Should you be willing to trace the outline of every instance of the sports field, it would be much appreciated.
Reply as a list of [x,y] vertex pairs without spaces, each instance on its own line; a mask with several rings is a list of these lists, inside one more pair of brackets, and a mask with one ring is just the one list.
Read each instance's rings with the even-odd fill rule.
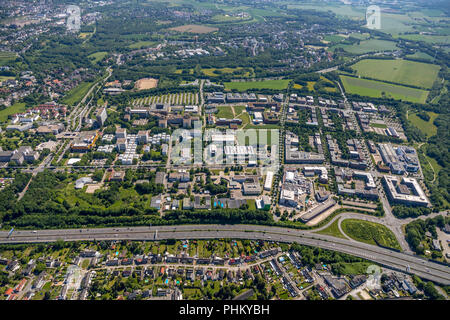
[[403,84],[411,85],[427,89],[431,88],[438,75],[440,67],[437,65],[399,59],[391,60],[369,59],[364,59],[351,66],[352,69],[356,70],[357,74],[363,77]]
[[425,90],[418,89],[385,83],[379,81],[362,79],[340,75],[341,80],[347,93],[356,94],[364,96],[379,98],[384,96],[389,98],[419,103],[425,103],[427,97],[429,92]]
[[226,90],[231,90],[235,89],[239,91],[243,91],[251,89],[267,89],[282,90],[287,88],[291,80],[267,80],[265,81],[256,81],[234,82],[225,82],[224,84]]

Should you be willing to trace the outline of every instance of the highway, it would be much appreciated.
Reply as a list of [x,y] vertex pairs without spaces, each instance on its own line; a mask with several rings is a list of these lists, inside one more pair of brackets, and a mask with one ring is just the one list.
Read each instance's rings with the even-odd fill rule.
[[342,252],[367,259],[386,267],[409,273],[415,274],[422,278],[446,285],[450,285],[450,267],[435,263],[416,256],[346,239],[336,238],[331,236],[314,233],[314,231],[275,227],[252,225],[179,225],[175,226],[127,227],[115,228],[48,230],[24,231],[26,230],[15,231],[8,239],[8,231],[0,231],[0,243],[25,243],[54,242],[61,239],[65,241],[96,240],[145,240],[149,241],[169,239],[222,239],[226,238],[274,241],[292,243],[297,243]]

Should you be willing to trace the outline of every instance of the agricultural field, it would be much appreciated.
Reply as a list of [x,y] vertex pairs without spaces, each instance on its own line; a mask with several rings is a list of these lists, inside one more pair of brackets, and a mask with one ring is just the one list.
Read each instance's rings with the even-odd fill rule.
[[[356,70],[358,76],[402,84],[411,85],[422,88],[429,89],[431,88],[439,73],[440,67],[436,65],[418,62],[400,59],[392,60],[364,59],[351,66],[352,69]],[[420,77],[416,77],[419,73]]]
[[349,44],[338,44],[329,48],[330,51],[334,51],[335,48],[341,48],[350,53],[355,54],[363,54],[371,52],[390,51],[399,49],[395,42],[391,41],[372,39],[367,40],[363,40],[358,44],[356,43],[351,45]]
[[8,116],[13,114],[22,112],[26,110],[25,105],[25,103],[15,103],[15,104],[0,111],[0,122],[6,122],[8,118]]
[[379,245],[396,249],[400,250],[401,248],[393,232],[382,224],[375,223],[362,220],[354,219],[344,219],[341,224],[343,232],[354,240],[374,245]]
[[422,59],[432,61],[435,59],[433,57],[423,52],[419,51],[418,51],[413,54],[407,55],[405,56],[408,58]]
[[245,91],[251,89],[266,89],[283,90],[287,88],[291,80],[268,80],[264,81],[254,81],[232,82],[224,82],[225,90],[229,91],[234,89],[240,91]]
[[429,92],[425,90],[413,88],[397,85],[385,83],[379,81],[362,79],[340,75],[341,80],[347,93],[370,97],[380,98],[381,97],[386,97],[394,99],[408,101],[418,103],[425,103]]
[[416,41],[422,41],[427,43],[448,44],[450,40],[450,36],[433,35],[413,34],[410,34],[406,35],[400,35],[399,38],[404,39]]
[[150,105],[156,103],[168,103],[172,105],[195,105],[199,103],[199,99],[198,94],[185,92],[183,93],[176,93],[161,95],[153,96],[149,96],[142,98],[136,99],[132,101],[132,106],[136,107]]
[[419,117],[414,113],[409,112],[411,113],[408,113],[408,120],[421,131],[425,134],[425,135],[430,136],[436,135],[437,131],[437,127],[433,124],[434,120],[438,117],[438,114],[433,112],[427,112],[427,113],[430,117],[430,121],[425,121]]
[[202,34],[209,33],[213,32],[218,31],[218,28],[205,26],[203,25],[185,25],[181,26],[168,29],[170,30],[180,32],[185,33],[183,32],[191,33],[195,33]]

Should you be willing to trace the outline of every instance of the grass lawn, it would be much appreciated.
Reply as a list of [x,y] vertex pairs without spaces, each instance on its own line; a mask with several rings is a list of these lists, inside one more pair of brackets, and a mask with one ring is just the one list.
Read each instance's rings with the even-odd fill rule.
[[96,63],[102,60],[108,53],[109,52],[103,51],[99,51],[101,52],[97,52],[90,55],[87,57],[94,63]]
[[245,91],[251,89],[266,89],[283,90],[287,88],[291,80],[265,80],[267,81],[263,81],[229,82],[224,83],[226,90],[231,90],[235,89],[239,91]]
[[425,103],[427,97],[429,92],[425,90],[413,88],[397,85],[385,83],[379,81],[362,79],[340,75],[341,80],[347,93],[371,97],[380,98],[384,96],[392,99],[408,101],[418,103]]
[[366,274],[367,272],[368,267],[374,263],[370,262],[353,262],[351,263],[344,262],[338,264],[342,267],[341,272],[341,273],[345,275],[353,275]]
[[222,118],[233,119],[234,117],[233,112],[230,106],[219,106],[218,108],[218,112],[216,115],[217,118]]
[[251,121],[250,116],[248,113],[244,113],[240,114],[237,118],[238,118],[242,120],[242,124],[241,124],[240,128],[246,128],[248,124],[250,124]]
[[411,85],[427,89],[430,89],[437,77],[440,67],[437,65],[418,62],[400,59],[390,60],[368,59],[364,59],[351,66],[356,71],[358,76],[397,83]]
[[419,117],[414,113],[408,113],[408,120],[421,131],[425,134],[425,135],[430,136],[436,135],[437,131],[437,127],[433,124],[434,120],[438,117],[438,114],[433,112],[427,112],[427,113],[430,117],[430,121],[425,121]]
[[69,91],[66,95],[63,100],[63,104],[64,103],[68,105],[76,105],[84,96],[89,90],[93,84],[93,82],[82,82],[81,84]]
[[25,103],[16,103],[11,106],[6,108],[6,109],[0,111],[0,122],[6,122],[8,118],[9,115],[22,112],[26,110],[25,105]]
[[340,231],[338,227],[339,218],[326,228],[315,233],[328,235],[341,238],[346,238]]
[[256,203],[255,199],[248,199],[246,200],[247,202],[248,207],[249,205],[249,210],[256,210]]
[[380,245],[400,250],[401,248],[393,232],[389,229],[383,225],[376,223],[355,219],[346,219],[341,222],[342,229],[345,233],[347,235],[353,239],[362,242],[374,245]]
[[387,128],[387,125],[386,124],[374,123],[370,123],[370,126],[376,128],[383,128],[383,129]]

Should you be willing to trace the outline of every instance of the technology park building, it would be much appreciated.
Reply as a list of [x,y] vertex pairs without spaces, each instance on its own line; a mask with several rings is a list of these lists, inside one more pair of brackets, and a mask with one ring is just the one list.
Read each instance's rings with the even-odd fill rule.
[[417,206],[430,206],[430,203],[422,189],[416,179],[404,177],[400,178],[392,176],[384,176],[383,181],[386,187],[387,193],[390,199],[394,202],[408,205]]

